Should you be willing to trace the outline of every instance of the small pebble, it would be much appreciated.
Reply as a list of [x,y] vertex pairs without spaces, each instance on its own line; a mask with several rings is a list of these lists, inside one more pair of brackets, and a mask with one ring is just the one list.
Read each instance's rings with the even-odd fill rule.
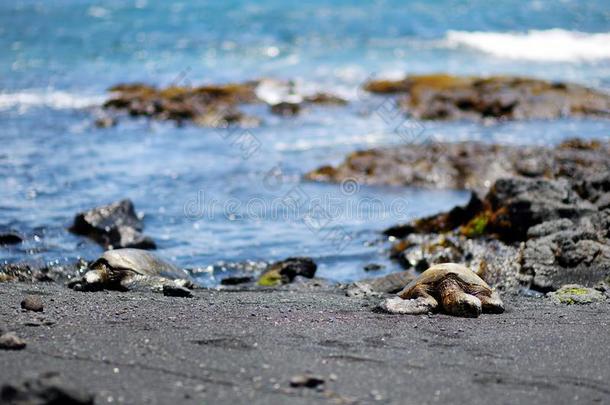
[[18,337],[15,333],[10,332],[4,334],[0,336],[0,349],[7,350],[23,350],[26,346],[26,342],[22,339]]
[[180,297],[192,297],[192,293],[189,289],[180,286],[164,285],[163,288],[163,296]]
[[290,386],[296,388],[316,388],[324,384],[325,380],[320,376],[309,374],[305,374],[301,375],[293,376],[290,381]]
[[22,300],[21,304],[21,308],[30,311],[38,312],[42,312],[43,310],[43,304],[41,298],[37,296],[29,295]]

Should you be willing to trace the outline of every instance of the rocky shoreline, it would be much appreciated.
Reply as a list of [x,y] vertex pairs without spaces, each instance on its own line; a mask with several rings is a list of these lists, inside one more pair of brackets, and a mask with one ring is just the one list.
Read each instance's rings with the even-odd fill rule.
[[486,275],[487,279],[500,288],[512,291],[527,287],[543,292],[558,290],[563,284],[577,283],[605,289],[610,281],[610,144],[606,142],[571,139],[554,148],[503,146],[469,142],[453,144],[436,143],[354,152],[338,167],[324,166],[307,174],[306,179],[338,182],[350,179],[369,184],[385,184],[424,187],[468,189],[473,191],[470,201],[465,207],[456,207],[450,211],[387,229],[384,233],[395,241],[390,253],[404,268],[422,271],[432,265],[445,262],[463,262]]

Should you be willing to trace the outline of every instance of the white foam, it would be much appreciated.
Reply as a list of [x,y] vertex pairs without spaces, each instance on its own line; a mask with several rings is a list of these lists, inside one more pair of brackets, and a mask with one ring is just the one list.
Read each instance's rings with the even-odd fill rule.
[[275,149],[282,152],[289,151],[302,151],[314,149],[319,149],[330,148],[334,146],[345,145],[355,145],[357,144],[376,145],[388,140],[388,139],[396,135],[383,133],[368,133],[360,135],[342,136],[326,137],[314,139],[300,139],[289,142],[279,142],[275,144]]
[[0,93],[0,110],[6,110],[15,108],[21,111],[34,107],[44,107],[56,109],[64,109],[85,108],[101,104],[104,100],[104,96],[100,95],[86,95],[70,93],[62,91],[44,90],[25,90],[12,93]]
[[255,90],[257,97],[267,103],[273,105],[283,102],[298,103],[302,101],[302,97],[295,92],[294,84],[289,82],[270,79],[263,79],[258,85]]
[[522,59],[536,61],[569,62],[574,61],[592,61],[610,59],[610,33],[587,33],[557,29],[549,30],[533,30],[526,33],[496,32],[479,32],[449,31],[446,36],[445,45],[451,47],[466,46],[498,57],[514,59]]

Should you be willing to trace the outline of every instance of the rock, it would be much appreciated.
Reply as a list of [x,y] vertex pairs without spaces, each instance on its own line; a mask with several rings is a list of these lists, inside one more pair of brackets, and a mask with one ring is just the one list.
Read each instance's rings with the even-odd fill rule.
[[386,233],[394,238],[403,237],[393,244],[390,255],[405,268],[420,270],[426,266],[450,261],[467,264],[485,274],[488,282],[497,283],[514,290],[521,286],[543,292],[556,290],[563,284],[578,283],[590,287],[610,276],[610,209],[601,209],[583,196],[598,200],[608,193],[597,179],[605,177],[603,172],[587,180],[570,182],[566,177],[556,180],[515,177],[497,180],[483,200],[473,195],[468,205],[388,229]]
[[[295,92],[294,83],[267,79],[262,80],[227,84],[190,87],[171,86],[161,89],[141,83],[121,84],[111,88],[112,95],[104,104],[104,110],[119,113],[125,113],[131,116],[143,116],[161,120],[171,120],[181,124],[187,121],[194,121],[197,125],[213,127],[225,127],[231,125],[238,125],[242,127],[252,127],[260,124],[260,118],[245,115],[237,108],[242,105],[265,102],[270,105],[272,113],[288,116],[297,115],[304,105],[344,105],[347,101],[328,93],[318,93],[305,97]],[[111,122],[104,120],[98,124],[105,125]]]
[[412,233],[438,233],[456,230],[461,234],[469,238],[491,236],[507,242],[526,241],[529,228],[550,220],[578,218],[592,214],[597,211],[595,206],[579,196],[564,178],[556,181],[541,179],[532,179],[521,177],[512,177],[497,180],[482,201],[474,193],[465,207],[457,207],[446,213],[442,213],[414,221],[410,223],[388,229],[385,233],[391,235],[408,235]]
[[243,284],[250,283],[254,281],[254,278],[251,276],[229,276],[231,277],[226,277],[222,279],[221,279],[220,283],[221,285],[230,286]]
[[107,128],[111,127],[116,126],[118,121],[114,118],[109,116],[105,116],[95,119],[94,124],[97,128]]
[[[610,172],[610,142],[599,142],[599,148],[584,148],[576,147],[578,140],[569,140],[554,148],[530,146],[510,146],[486,144],[475,142],[447,143],[436,142],[432,139],[429,143],[419,144],[414,141],[406,145],[352,152],[338,167],[323,166],[306,174],[304,178],[317,181],[340,182],[351,178],[362,184],[377,184],[449,189],[467,189],[475,191],[481,196],[488,192],[490,186],[498,179],[519,176],[530,178],[556,179],[567,178],[571,183],[582,182],[579,193],[599,196],[602,190],[609,187],[610,178],[600,177],[600,173]],[[593,183],[592,178],[598,179]]]
[[547,294],[548,297],[554,302],[558,304],[565,304],[569,305],[576,304],[588,304],[606,301],[605,295],[601,292],[595,289],[576,284],[563,285],[559,290]]
[[483,226],[482,233],[497,233],[500,239],[507,241],[522,241],[526,239],[528,229],[533,226],[548,221],[560,219],[576,219],[596,212],[595,206],[582,198],[573,190],[567,180],[550,181],[539,179],[510,178],[497,180],[485,199],[489,208],[488,213],[478,214],[489,218]]
[[273,114],[284,116],[291,116],[298,115],[302,108],[300,103],[293,103],[284,101],[276,104],[272,105],[270,109]]
[[290,386],[296,388],[316,388],[325,384],[325,379],[320,376],[307,373],[306,374],[293,376],[290,380]]
[[263,273],[259,278],[258,285],[265,286],[275,286],[290,283],[298,276],[306,278],[313,278],[317,269],[317,265],[311,258],[303,257],[293,257],[271,264]]
[[0,349],[5,350],[21,350],[26,347],[26,343],[23,339],[19,338],[16,334],[12,332],[1,334],[0,339]]
[[368,82],[364,87],[369,92],[387,95],[399,95],[398,105],[413,118],[427,120],[480,120],[492,118],[502,120],[549,119],[570,116],[585,116],[606,117],[610,116],[610,95],[575,84],[555,83],[535,79],[516,77],[499,76],[483,78],[479,77],[463,77],[437,74],[433,75],[409,76],[400,81],[377,80]]
[[259,126],[261,124],[261,120],[256,117],[249,116],[231,107],[232,108],[227,108],[209,109],[200,113],[192,118],[193,122],[197,125],[205,127],[220,128],[226,128],[232,126],[237,126],[250,128]]
[[329,93],[319,92],[312,95],[304,97],[304,102],[312,104],[333,105],[341,106],[346,105],[349,103],[345,99]]
[[1,233],[0,236],[0,246],[5,245],[13,245],[18,244],[23,242],[23,239],[18,234],[14,233]]
[[42,312],[43,310],[43,303],[40,297],[39,296],[27,295],[21,302],[21,308],[29,311],[38,312]]
[[522,282],[537,290],[546,292],[558,289],[562,284],[577,283],[592,286],[610,275],[610,242],[606,233],[608,228],[602,217],[609,214],[597,213],[591,216],[574,219],[561,219],[548,221],[529,229],[528,234],[528,239],[521,253],[519,277]]
[[86,212],[76,215],[74,222],[70,229],[70,231],[76,234],[86,236],[94,240],[107,249],[112,248],[124,248],[128,247],[144,249],[156,249],[156,244],[148,237],[142,235],[143,225],[142,221],[136,215],[133,203],[129,200],[123,200],[106,206],[98,207]]
[[386,267],[384,266],[379,264],[373,263],[369,263],[363,267],[363,270],[367,272],[373,272],[381,270]]
[[220,126],[220,120],[208,118],[212,116],[220,117],[227,122],[238,123],[244,115],[237,111],[236,106],[240,104],[251,103],[259,101],[255,94],[256,82],[246,82],[233,84],[190,87],[171,86],[163,89],[159,89],[143,84],[124,84],[115,86],[110,89],[112,96],[104,105],[105,110],[111,110],[125,112],[132,116],[144,116],[162,120],[172,120],[178,122],[197,120],[200,125],[211,123],[215,126]]
[[163,285],[162,291],[164,296],[177,297],[192,297],[192,291],[187,288],[180,286],[175,285],[171,285],[165,284],[167,285]]
[[45,373],[38,377],[24,381],[20,383],[7,383],[3,385],[0,394],[0,399],[2,403],[9,404],[41,404],[90,405],[94,404],[94,396],[82,390],[76,388],[64,383],[59,377],[58,373]]

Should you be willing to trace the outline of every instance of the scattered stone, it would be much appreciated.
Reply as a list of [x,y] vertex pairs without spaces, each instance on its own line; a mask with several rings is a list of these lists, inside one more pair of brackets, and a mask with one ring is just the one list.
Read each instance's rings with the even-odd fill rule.
[[142,221],[136,215],[133,203],[127,199],[102,207],[98,207],[86,212],[76,215],[74,222],[70,229],[73,233],[89,237],[107,249],[116,248],[124,248],[128,247],[144,249],[155,249],[156,246],[153,240],[146,236],[142,235],[143,225]]
[[29,263],[18,263],[0,264],[0,282],[13,281],[28,282],[49,281],[62,282],[81,275],[81,270],[87,267],[87,263],[81,259],[74,262],[62,263],[37,264]]
[[408,76],[400,81],[376,80],[368,82],[364,87],[369,92],[387,95],[399,95],[398,103],[409,115],[417,119],[428,120],[479,120],[490,119],[505,120],[550,119],[568,116],[583,116],[606,117],[610,116],[610,95],[580,85],[517,77],[498,76],[485,78],[479,77],[461,77],[442,74]]
[[0,402],[7,404],[39,404],[92,405],[94,402],[94,396],[82,390],[78,389],[66,384],[59,378],[59,374],[55,373],[46,373],[36,378],[27,380],[20,383],[8,383],[3,385],[0,392]]
[[192,291],[187,288],[181,286],[173,285],[163,285],[162,291],[164,296],[177,297],[192,297]]
[[178,287],[187,287],[192,286],[188,274],[184,271],[146,250],[132,249],[117,249],[105,252],[102,256],[89,266],[89,270],[82,278],[71,281],[67,286],[80,291],[96,291],[105,289],[120,290],[134,290],[139,288],[164,290],[165,285],[172,284]]
[[23,242],[23,241],[22,237],[15,233],[4,233],[0,234],[0,246],[5,245],[13,245],[18,244]]
[[576,284],[563,285],[558,291],[548,293],[547,296],[554,302],[558,304],[565,304],[569,305],[578,304],[588,304],[606,301],[606,296],[601,292],[595,289]]
[[306,374],[293,376],[290,380],[290,386],[296,388],[317,388],[325,383],[325,379],[320,376],[307,373]]
[[42,312],[43,310],[43,303],[40,297],[38,296],[31,295],[27,295],[21,302],[21,308],[25,310],[36,312]]
[[26,346],[26,342],[22,339],[12,332],[1,334],[0,339],[0,349],[5,350],[23,350]]
[[308,278],[313,278],[317,269],[317,265],[311,258],[303,257],[293,257],[271,264],[263,273],[259,278],[257,283],[262,286],[276,286],[293,282],[297,276]]

